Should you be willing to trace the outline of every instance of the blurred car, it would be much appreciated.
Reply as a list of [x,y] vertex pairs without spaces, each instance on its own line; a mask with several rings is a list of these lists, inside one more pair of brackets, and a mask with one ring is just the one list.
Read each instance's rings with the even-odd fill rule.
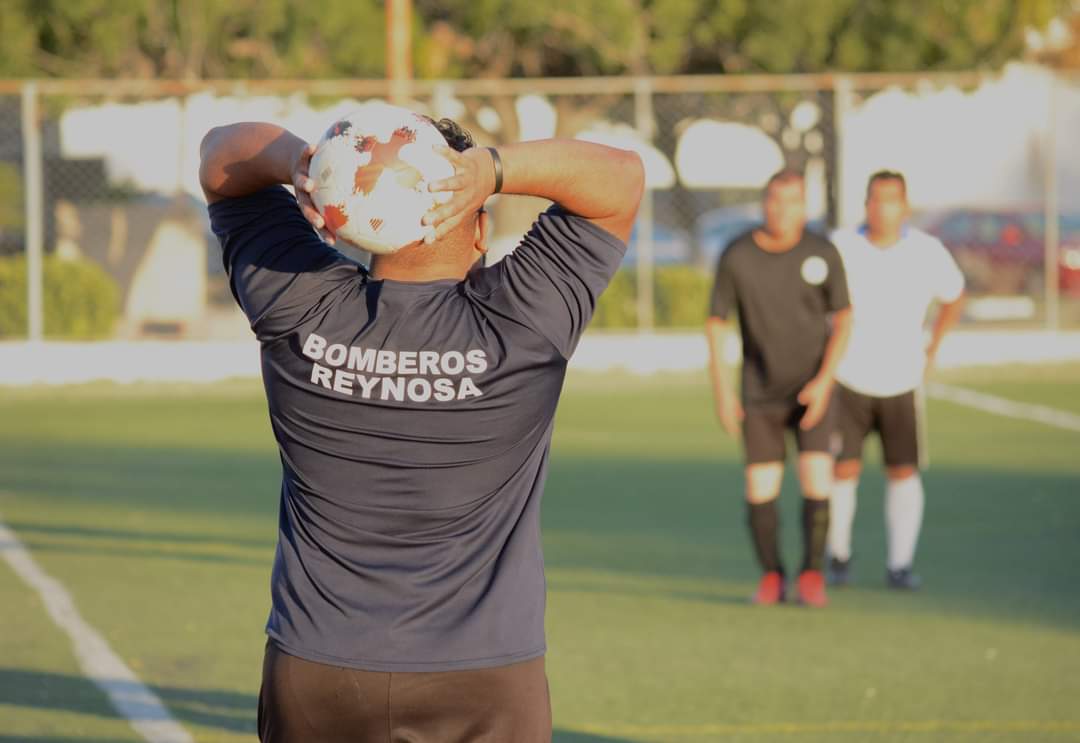
[[[1045,215],[1032,211],[996,211],[972,209],[957,209],[921,215],[916,221],[922,228],[941,239],[953,254],[966,276],[971,290],[977,293],[1013,295],[1041,293],[1044,285]],[[1080,295],[1080,215],[1061,215],[1059,219],[1060,250],[1059,289],[1071,295]]]

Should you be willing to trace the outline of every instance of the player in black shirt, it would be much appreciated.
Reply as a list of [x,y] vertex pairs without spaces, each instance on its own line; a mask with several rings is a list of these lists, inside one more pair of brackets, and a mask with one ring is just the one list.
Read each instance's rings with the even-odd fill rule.
[[[804,556],[798,584],[799,601],[809,606],[824,606],[826,602],[822,565],[829,520],[828,499],[832,482],[832,433],[831,401],[835,370],[847,343],[851,318],[845,273],[839,253],[829,241],[806,230],[805,183],[801,173],[784,170],[771,178],[764,190],[764,225],[735,239],[723,253],[718,263],[707,330],[717,414],[727,433],[736,437],[741,426],[746,458],[746,493],[753,544],[765,573],[753,600],[761,605],[785,600],[785,575],[779,552],[777,499],[781,488],[785,455],[785,431],[793,431],[799,452],[798,471],[803,494]],[[733,311],[737,313],[743,348],[741,403],[725,367],[725,345]]]

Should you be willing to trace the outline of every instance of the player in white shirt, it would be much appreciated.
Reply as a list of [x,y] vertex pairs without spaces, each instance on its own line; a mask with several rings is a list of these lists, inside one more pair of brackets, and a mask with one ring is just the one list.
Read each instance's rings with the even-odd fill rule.
[[[867,192],[865,226],[836,232],[832,238],[845,263],[854,320],[849,344],[836,372],[839,446],[831,502],[831,521],[828,541],[830,581],[836,586],[848,583],[851,554],[851,535],[864,438],[877,431],[882,443],[887,479],[885,507],[888,542],[886,585],[899,589],[918,589],[921,580],[912,570],[924,509],[924,492],[920,474],[917,393],[946,333],[959,320],[964,298],[964,278],[948,250],[938,239],[907,224],[909,213],[905,178],[899,173],[883,170],[870,177]],[[925,339],[924,325],[929,308],[935,301],[941,303],[929,343]]]

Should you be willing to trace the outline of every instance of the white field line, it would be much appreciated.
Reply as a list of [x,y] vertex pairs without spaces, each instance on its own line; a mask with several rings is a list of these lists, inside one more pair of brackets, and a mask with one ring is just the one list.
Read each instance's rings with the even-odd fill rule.
[[148,743],[194,743],[190,733],[173,719],[159,697],[141,682],[132,670],[116,655],[102,636],[81,617],[70,594],[60,582],[43,571],[12,530],[0,521],[0,553],[17,575],[39,595],[54,623],[68,635],[79,665],[84,675],[102,690],[118,713],[127,719],[132,728]]
[[829,733],[871,733],[884,734],[907,733],[1071,733],[1080,732],[1080,722],[1073,720],[930,720],[884,721],[867,720],[863,721],[838,721],[815,723],[778,723],[658,725],[585,725],[576,729],[588,734],[612,736],[646,736],[668,740],[684,737],[709,737],[716,740],[729,736],[788,735],[796,738],[802,735]]
[[1066,411],[1041,405],[1019,402],[960,387],[930,381],[927,385],[927,392],[930,397],[951,402],[1005,417],[1035,422],[1067,430],[1080,432],[1080,415]]

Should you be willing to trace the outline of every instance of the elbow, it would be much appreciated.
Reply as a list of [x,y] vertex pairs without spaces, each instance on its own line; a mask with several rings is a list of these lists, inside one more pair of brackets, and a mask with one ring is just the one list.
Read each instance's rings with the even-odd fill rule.
[[201,141],[199,150],[201,162],[205,162],[213,151],[217,140],[221,134],[222,127],[211,127],[204,136]]
[[711,314],[705,321],[704,331],[711,354],[717,352],[724,346],[730,327],[726,320]]
[[852,324],[853,316],[853,312],[851,307],[846,308],[838,311],[834,314],[832,322],[834,332],[846,334],[849,333]]
[[215,154],[222,127],[213,127],[206,133],[201,141],[199,151],[200,155],[199,172],[199,180],[204,192],[209,193],[216,192],[219,185],[215,173],[218,169],[215,165]]
[[623,168],[625,172],[625,180],[627,191],[636,207],[640,203],[645,187],[645,171],[642,157],[637,152],[629,151],[624,151],[623,160]]
[[711,313],[706,319],[705,324],[705,329],[707,334],[717,331],[722,331],[726,329],[727,323],[725,319]]
[[[613,213],[631,225],[636,218],[644,192],[645,184],[645,173],[642,158],[638,153],[628,150],[616,150],[618,159],[617,166],[613,170],[613,188],[610,192],[612,200],[611,204]],[[627,238],[629,234],[629,225],[627,231]]]

